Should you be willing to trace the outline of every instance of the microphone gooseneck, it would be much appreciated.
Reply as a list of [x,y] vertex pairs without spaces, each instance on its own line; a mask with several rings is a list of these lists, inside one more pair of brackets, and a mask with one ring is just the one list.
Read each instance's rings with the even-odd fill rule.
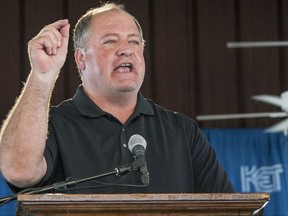
[[138,168],[141,174],[141,180],[143,184],[148,185],[149,183],[149,174],[145,157],[145,153],[147,145],[147,143],[145,139],[140,135],[139,134],[135,134],[129,138],[128,147],[130,151],[134,154],[136,159],[141,159],[145,161],[144,165]]

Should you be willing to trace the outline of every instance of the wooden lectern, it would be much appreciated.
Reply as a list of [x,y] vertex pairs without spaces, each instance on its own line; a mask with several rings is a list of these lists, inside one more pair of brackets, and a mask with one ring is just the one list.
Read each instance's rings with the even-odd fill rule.
[[142,216],[155,215],[159,216],[198,215],[247,215],[255,215],[269,202],[269,194],[265,193],[255,193],[245,194],[241,193],[227,194],[222,193],[212,194],[181,194],[112,194],[107,195],[102,194],[80,195],[76,194],[72,195],[62,194],[18,195],[18,200],[17,215],[21,216],[27,215],[31,216],[50,215],[56,216],[61,215],[78,216],[82,215],[121,216]]

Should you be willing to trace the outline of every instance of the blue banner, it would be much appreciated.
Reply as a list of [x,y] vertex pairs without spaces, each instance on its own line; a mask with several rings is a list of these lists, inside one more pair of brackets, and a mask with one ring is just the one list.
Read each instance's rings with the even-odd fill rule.
[[226,171],[234,187],[237,192],[266,192],[270,193],[270,200],[265,208],[264,215],[271,215],[280,216],[288,215],[288,138],[282,133],[265,133],[263,129],[205,129],[203,130],[214,149],[220,162]]
[[[6,204],[1,207],[0,208],[0,216],[15,216],[16,214],[16,201],[13,201]],[[1,174],[0,175],[0,198],[13,194],[8,187]]]

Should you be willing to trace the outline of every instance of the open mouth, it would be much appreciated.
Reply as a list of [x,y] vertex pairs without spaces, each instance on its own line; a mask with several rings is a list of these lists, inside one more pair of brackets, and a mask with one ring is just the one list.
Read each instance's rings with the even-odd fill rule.
[[127,72],[132,72],[133,70],[133,65],[130,63],[123,63],[121,64],[113,70],[118,72],[122,73]]

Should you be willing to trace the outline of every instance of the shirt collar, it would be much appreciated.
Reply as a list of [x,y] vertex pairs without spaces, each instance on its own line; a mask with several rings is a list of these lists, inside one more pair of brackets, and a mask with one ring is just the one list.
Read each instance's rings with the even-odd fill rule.
[[[99,117],[104,115],[108,115],[108,113],[104,111],[93,102],[85,93],[82,85],[80,85],[77,89],[76,93],[72,99],[72,101],[78,111],[83,115],[90,117]],[[142,95],[139,91],[137,102],[133,115],[141,114],[148,115],[154,115],[154,112],[150,102],[142,96]]]

